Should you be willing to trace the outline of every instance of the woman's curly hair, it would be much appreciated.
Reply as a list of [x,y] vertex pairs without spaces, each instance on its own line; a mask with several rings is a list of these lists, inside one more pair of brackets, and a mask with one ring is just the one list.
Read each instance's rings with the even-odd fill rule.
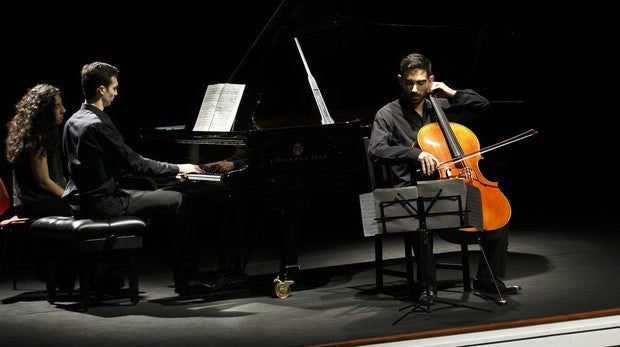
[[9,163],[13,163],[24,153],[28,153],[39,154],[43,151],[47,152],[55,149],[57,145],[56,134],[56,121],[54,112],[56,105],[55,97],[60,94],[59,88],[48,84],[38,84],[28,90],[24,96],[19,100],[15,106],[15,115],[7,125],[8,133],[6,144],[6,158]]

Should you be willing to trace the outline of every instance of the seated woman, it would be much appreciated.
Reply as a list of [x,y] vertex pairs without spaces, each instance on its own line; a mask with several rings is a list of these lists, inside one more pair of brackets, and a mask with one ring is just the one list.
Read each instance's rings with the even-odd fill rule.
[[47,84],[39,84],[28,90],[15,106],[15,114],[8,124],[8,136],[6,142],[6,156],[8,161],[13,167],[13,205],[16,213],[21,217],[37,218],[52,215],[71,215],[71,211],[68,205],[61,199],[66,183],[66,179],[63,173],[60,151],[60,125],[66,112],[58,88]]
[[[63,173],[60,146],[60,126],[66,111],[63,105],[59,88],[48,84],[38,84],[28,90],[15,105],[15,114],[7,125],[8,131],[6,142],[6,156],[8,163],[12,165],[13,185],[13,206],[16,214],[20,217],[37,218],[54,215],[72,216],[71,208],[61,198],[67,181]],[[59,289],[69,291],[73,289],[76,277],[71,269],[63,268],[58,268],[58,275]]]

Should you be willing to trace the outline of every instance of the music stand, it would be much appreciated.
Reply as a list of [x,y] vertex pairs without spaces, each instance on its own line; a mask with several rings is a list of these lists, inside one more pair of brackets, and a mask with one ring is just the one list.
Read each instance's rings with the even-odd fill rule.
[[[422,232],[424,254],[417,255],[431,259],[432,251],[430,244],[430,225],[435,229],[461,228],[481,224],[481,215],[475,207],[470,219],[470,210],[464,207],[467,194],[463,193],[470,187],[466,187],[461,179],[436,181],[444,187],[427,186],[423,190],[425,194],[429,194],[432,189],[436,191],[434,196],[425,197],[418,194],[417,187],[393,188],[375,190],[375,200],[378,214],[381,216],[377,219],[382,232],[406,232],[405,237],[406,266],[409,295],[413,298],[413,273],[411,243],[411,231]],[[398,310],[412,309],[394,323],[395,324],[411,313],[417,310],[431,312],[430,303],[423,303],[417,302]],[[434,301],[455,307],[463,307],[488,312],[494,311],[436,298]],[[441,195],[445,188],[448,194]]]

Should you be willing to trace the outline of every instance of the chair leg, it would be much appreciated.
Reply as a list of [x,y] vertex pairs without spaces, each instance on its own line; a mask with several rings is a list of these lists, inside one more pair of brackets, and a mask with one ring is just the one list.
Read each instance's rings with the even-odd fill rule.
[[89,304],[89,300],[91,292],[91,272],[92,270],[90,264],[86,261],[80,261],[79,269],[80,273],[79,275],[80,295],[81,304],[84,311],[88,310]]
[[383,250],[382,235],[378,234],[374,236],[375,256],[375,265],[376,281],[376,285],[377,289],[383,289]]
[[12,270],[13,290],[17,290],[17,281],[20,273],[22,256],[23,246],[23,232],[19,229],[14,236],[16,239],[16,244],[14,258],[14,262]]
[[48,303],[53,304],[55,303],[56,291],[56,262],[52,260],[48,261],[48,272],[46,284],[46,287],[48,299]]
[[463,283],[463,287],[465,292],[471,292],[471,282],[470,269],[469,260],[468,245],[466,244],[461,244],[461,257],[462,265]]
[[405,233],[404,238],[406,270],[406,276],[408,288],[408,293],[413,297],[414,283],[413,263],[412,244],[412,233]]
[[17,230],[12,229],[11,227],[6,227],[8,228],[3,229],[3,233],[2,258],[0,264],[0,275],[2,275],[7,267],[6,268],[6,264],[7,254],[9,250],[9,246],[10,238],[14,238],[13,242],[15,245],[10,249],[14,252],[13,257],[13,261],[8,272],[10,272],[13,283],[12,289],[16,291],[16,285],[19,273],[21,254],[22,242],[21,237],[21,233]]
[[6,229],[2,229],[2,235],[0,235],[1,236],[3,245],[2,246],[2,253],[0,261],[0,276],[2,276],[4,272],[6,258],[6,254],[8,250],[7,230]]
[[129,281],[130,295],[131,303],[135,305],[139,302],[139,292],[138,281],[137,256],[134,254],[132,254],[129,259]]

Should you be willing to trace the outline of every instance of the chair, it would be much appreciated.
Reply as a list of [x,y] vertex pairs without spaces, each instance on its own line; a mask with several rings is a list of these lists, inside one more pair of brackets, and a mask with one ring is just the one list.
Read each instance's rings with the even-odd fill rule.
[[[469,263],[469,252],[468,245],[475,242],[475,238],[465,238],[465,232],[456,229],[461,226],[468,226],[480,224],[476,218],[470,218],[468,205],[469,200],[476,200],[466,193],[468,187],[460,180],[438,180],[419,183],[417,187],[391,188],[376,188],[373,193],[375,200],[379,231],[375,238],[375,254],[376,284],[378,288],[382,288],[384,274],[407,278],[408,284],[411,290],[414,278],[412,264],[415,259],[412,253],[412,238],[414,233],[427,232],[431,238],[435,232],[446,241],[461,245],[461,263],[436,262],[436,269],[447,269],[460,270],[462,274],[463,289],[466,293],[471,291]],[[383,257],[383,238],[390,233],[398,233],[403,235],[405,250],[406,272],[398,271],[385,268]],[[453,233],[460,236],[456,238],[451,237]]]
[[142,235],[146,227],[145,222],[136,216],[123,216],[100,220],[86,219],[77,219],[65,216],[50,216],[41,218],[33,222],[30,228],[37,248],[48,262],[47,292],[48,302],[54,305],[56,297],[56,265],[60,264],[77,267],[79,271],[79,283],[82,308],[87,311],[89,304],[89,300],[92,293],[91,288],[93,271],[98,265],[113,264],[124,262],[129,264],[129,280],[130,302],[135,305],[139,302],[137,255],[142,246]]
[[[405,251],[406,272],[401,271],[388,268],[383,255],[383,242],[387,234],[380,232],[374,236],[375,266],[375,284],[378,290],[382,290],[384,283],[384,275],[406,278],[408,285],[411,289],[414,281],[413,270],[413,263],[415,260],[412,253],[411,240],[411,232],[415,232],[417,228],[410,225],[410,232],[403,232],[402,235]],[[436,269],[445,269],[458,270],[462,272],[463,291],[467,292],[472,292],[471,282],[469,256],[469,249],[468,245],[477,243],[476,239],[472,237],[472,233],[453,235],[453,230],[448,230],[444,229],[435,231],[439,236],[446,241],[460,245],[461,257],[461,263],[437,262]],[[372,192],[394,189],[391,185],[390,172],[386,165],[377,164],[373,162],[366,155],[366,162],[369,173],[370,183],[370,188]],[[368,138],[364,138],[364,144],[366,151],[368,146]]]
[[[6,265],[6,258],[10,248],[13,253],[13,261],[11,265],[11,270],[13,282],[13,290],[16,290],[16,286],[17,282],[23,249],[24,234],[28,232],[29,227],[33,220],[28,218],[21,218],[17,215],[12,214],[11,198],[1,178],[0,179],[0,216],[11,215],[11,217],[0,220],[0,230],[3,242],[2,249],[2,258],[0,262],[0,275]],[[10,242],[13,246],[9,247]]]

